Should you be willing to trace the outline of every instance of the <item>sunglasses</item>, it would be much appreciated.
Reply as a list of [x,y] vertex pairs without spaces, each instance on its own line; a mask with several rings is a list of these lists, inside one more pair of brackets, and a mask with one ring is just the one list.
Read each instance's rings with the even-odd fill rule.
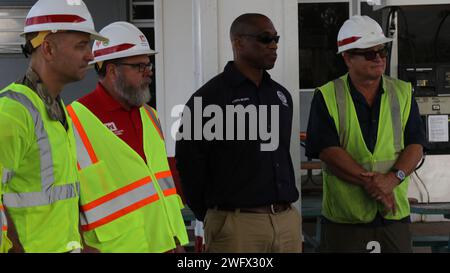
[[348,53],[352,55],[355,55],[364,56],[364,58],[368,61],[372,61],[376,59],[377,55],[378,54],[381,58],[385,58],[386,57],[388,53],[388,49],[385,47],[378,50],[362,51],[349,51]]
[[118,65],[123,65],[130,66],[136,69],[138,69],[139,72],[143,72],[147,70],[152,70],[153,66],[153,64],[151,62],[147,63],[138,63],[134,64],[130,63],[124,63],[118,62],[113,64]]
[[257,35],[249,34],[242,34],[241,36],[253,37],[254,38],[259,42],[263,44],[271,44],[274,40],[276,44],[278,44],[280,37],[279,35],[273,35],[261,34]]

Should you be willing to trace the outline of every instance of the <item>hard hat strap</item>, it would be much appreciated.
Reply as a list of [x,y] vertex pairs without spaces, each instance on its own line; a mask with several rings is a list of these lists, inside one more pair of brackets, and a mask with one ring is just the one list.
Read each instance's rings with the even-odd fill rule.
[[43,42],[46,36],[52,32],[50,31],[40,31],[37,36],[30,40],[31,45],[32,43],[33,48],[36,48],[40,46]]

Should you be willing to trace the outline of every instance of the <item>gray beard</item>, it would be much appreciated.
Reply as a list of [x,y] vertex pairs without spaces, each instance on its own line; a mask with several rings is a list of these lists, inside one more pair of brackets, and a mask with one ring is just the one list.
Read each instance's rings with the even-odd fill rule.
[[115,83],[118,97],[124,101],[130,106],[141,107],[150,100],[151,96],[148,85],[146,84],[136,88],[132,86],[126,84],[126,82],[121,73],[118,74],[118,79]]

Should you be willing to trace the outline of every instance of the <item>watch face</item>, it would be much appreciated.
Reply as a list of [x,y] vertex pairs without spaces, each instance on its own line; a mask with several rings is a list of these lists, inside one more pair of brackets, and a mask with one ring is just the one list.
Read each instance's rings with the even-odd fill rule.
[[396,173],[397,178],[401,180],[402,181],[404,180],[406,176],[404,172],[402,170],[398,170]]

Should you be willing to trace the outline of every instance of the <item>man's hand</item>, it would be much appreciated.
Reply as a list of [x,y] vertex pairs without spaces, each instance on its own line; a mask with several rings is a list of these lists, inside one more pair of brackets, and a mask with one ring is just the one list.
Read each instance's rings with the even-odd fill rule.
[[10,250],[9,249],[8,253],[25,253],[25,251],[23,247],[19,241],[15,241],[11,240],[12,242],[12,246]]
[[364,187],[367,193],[373,198],[384,205],[385,209],[384,214],[391,212],[395,215],[396,213],[397,207],[394,194],[393,193],[393,189],[398,185],[399,181],[392,172],[386,174],[382,174],[374,172],[368,172],[360,174],[364,177],[370,178],[370,181],[365,184]]
[[81,252],[82,253],[101,253],[100,250],[99,250],[96,248],[89,246],[86,244],[84,244],[82,249]]
[[364,187],[367,193],[373,198],[379,200],[379,198],[385,195],[389,195],[393,193],[394,188],[398,185],[400,181],[397,178],[391,171],[386,174],[382,174],[374,172],[367,172],[365,173],[361,173],[361,176],[366,177],[371,177],[370,182],[365,184]]
[[12,244],[12,248],[7,252],[11,253],[25,253],[25,251],[21,243],[16,229],[13,221],[12,220],[6,207],[5,208],[5,212],[4,210],[7,220],[8,226],[7,235]]
[[385,208],[384,213],[384,215],[389,214],[387,213],[392,212],[393,215],[395,215],[397,210],[397,206],[394,194],[392,193],[390,194],[381,196],[379,200],[377,200],[383,204]]
[[186,252],[183,246],[179,245],[178,244],[174,250],[174,253],[186,253]]

